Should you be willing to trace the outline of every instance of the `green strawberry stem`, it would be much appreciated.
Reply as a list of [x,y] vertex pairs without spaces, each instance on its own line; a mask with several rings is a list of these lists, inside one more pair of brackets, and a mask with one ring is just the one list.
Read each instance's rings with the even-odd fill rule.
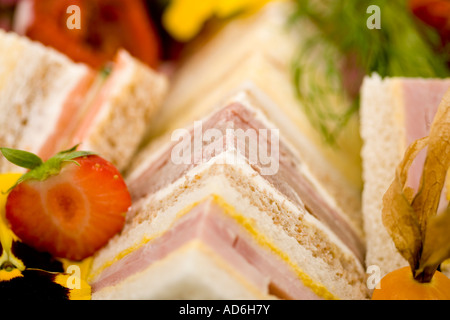
[[76,151],[78,144],[72,148],[58,153],[56,155],[44,162],[41,158],[34,154],[26,151],[7,148],[0,148],[0,151],[7,160],[18,166],[30,170],[20,177],[14,186],[7,191],[7,194],[19,184],[25,181],[32,180],[44,181],[54,175],[58,175],[62,168],[63,164],[71,162],[77,165],[80,164],[74,160],[78,158],[91,155],[95,155],[95,153],[88,151]]

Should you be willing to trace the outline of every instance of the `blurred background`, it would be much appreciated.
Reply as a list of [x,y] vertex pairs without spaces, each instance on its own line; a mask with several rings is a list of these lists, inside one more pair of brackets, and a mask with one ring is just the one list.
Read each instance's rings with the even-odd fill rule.
[[[124,47],[134,55],[154,67],[161,61],[177,59],[185,45],[191,41],[209,25],[224,22],[231,17],[263,4],[268,0],[228,0],[206,1],[183,0],[19,0],[0,0],[0,28],[15,31],[62,51],[76,61],[85,62],[97,68],[113,56],[118,47]],[[419,28],[426,26],[434,28],[440,36],[439,44],[433,43],[434,49],[441,52],[448,47],[450,40],[450,0],[392,0],[391,2],[406,2],[406,7],[417,19]],[[70,14],[66,12],[69,5],[76,5],[80,7],[82,26],[80,30],[69,30],[65,25]],[[296,0],[300,7],[312,1]],[[342,7],[351,5],[352,1],[342,1]],[[386,17],[382,14],[382,20]],[[316,2],[327,2],[322,0]]]

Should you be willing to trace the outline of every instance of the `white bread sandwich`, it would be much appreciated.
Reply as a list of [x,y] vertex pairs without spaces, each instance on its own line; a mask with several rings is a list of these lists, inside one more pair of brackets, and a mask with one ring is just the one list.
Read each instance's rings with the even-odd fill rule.
[[[356,116],[350,120],[339,138],[339,146],[330,146],[310,120],[303,107],[301,100],[297,97],[293,83],[291,64],[305,40],[316,32],[313,26],[302,20],[298,25],[288,27],[287,22],[294,9],[291,2],[277,1],[268,4],[255,14],[232,20],[206,40],[200,38],[200,42],[182,62],[176,71],[167,97],[153,126],[153,138],[166,134],[185,126],[215,110],[219,109],[237,94],[244,92],[252,102],[281,132],[284,138],[300,153],[305,164],[321,185],[326,189],[359,229],[359,234],[363,234],[361,211],[361,177],[359,124]],[[346,97],[330,93],[325,97],[336,110],[348,104]],[[312,75],[318,77],[326,77],[321,73]]]
[[364,265],[364,242],[348,218],[307,170],[301,158],[267,118],[247,100],[242,99],[229,104],[185,129],[180,128],[169,141],[154,141],[141,157],[141,161],[127,177],[133,204],[122,232],[111,240],[108,245],[95,255],[89,280],[93,290],[93,299],[361,299],[367,298]]
[[[1,124],[0,143],[3,147],[22,148],[31,152],[38,152],[43,146],[47,138],[51,136],[66,105],[68,109],[77,109],[77,103],[72,103],[80,99],[88,89],[94,73],[87,67],[80,64],[74,64],[64,56],[37,43],[32,42],[13,33],[0,32],[0,41],[2,49],[0,53],[0,104],[1,115],[0,120]],[[0,162],[0,171],[4,172],[11,168],[2,158]]]
[[[361,133],[364,143],[362,150],[364,187],[362,204],[367,246],[366,266],[376,265],[380,268],[381,276],[400,268],[409,265],[396,249],[392,240],[382,222],[382,200],[394,177],[395,171],[403,157],[407,147],[416,140],[428,136],[433,119],[444,96],[450,87],[450,79],[392,78],[382,78],[376,74],[365,78],[361,91]],[[410,170],[408,184],[414,191],[418,188],[426,153],[422,153],[414,162]]]
[[[102,155],[117,166],[120,170],[124,169],[137,149],[153,116],[161,104],[168,86],[166,77],[147,67],[123,50],[119,52],[107,72],[98,72],[82,64],[75,63],[56,51],[11,32],[0,31],[0,96],[1,124],[0,145],[4,147],[26,150],[34,153],[46,159],[58,152],[79,144]],[[6,172],[14,169],[3,160],[0,160],[0,172]]]

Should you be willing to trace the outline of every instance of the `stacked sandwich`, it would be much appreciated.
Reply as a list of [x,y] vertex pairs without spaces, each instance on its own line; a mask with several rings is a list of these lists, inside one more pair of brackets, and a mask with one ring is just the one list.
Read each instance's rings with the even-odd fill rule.
[[[379,267],[380,277],[409,264],[398,252],[382,221],[383,196],[394,178],[396,168],[402,159],[408,146],[417,140],[428,136],[436,113],[446,92],[450,89],[450,79],[394,78],[382,78],[375,74],[365,78],[362,89],[361,102],[361,134],[364,140],[364,145],[362,150],[364,186],[363,197],[363,205],[364,225],[367,241],[367,253],[366,262],[368,266],[373,265]],[[408,177],[408,184],[416,193],[419,186],[426,153],[422,152],[412,164]],[[441,206],[445,205],[445,201],[441,201]]]
[[289,73],[289,62],[298,44],[298,31],[291,34],[284,26],[291,7],[275,2],[267,6],[256,15],[231,22],[190,57],[177,72],[170,91],[152,132],[150,142],[140,153],[127,172],[127,181],[134,201],[124,229],[94,256],[90,280],[94,299],[274,299],[367,299],[364,264],[365,251],[359,207],[359,183],[348,174],[356,168],[354,155],[341,149],[329,149],[316,134],[295,97]]
[[[10,32],[0,31],[0,95],[1,125],[0,146],[33,152],[46,159],[60,151],[81,144],[80,148],[94,151],[104,156],[121,170],[126,168],[147,130],[149,124],[161,104],[166,93],[168,82],[166,77],[149,68],[123,50],[119,51],[114,61],[100,72],[80,63],[74,63],[65,56],[54,50]],[[0,172],[8,172],[17,169],[2,158],[0,162]]]

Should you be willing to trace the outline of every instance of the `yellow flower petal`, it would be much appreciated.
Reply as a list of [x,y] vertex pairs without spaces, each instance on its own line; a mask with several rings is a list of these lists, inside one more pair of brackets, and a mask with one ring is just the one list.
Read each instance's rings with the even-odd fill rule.
[[11,270],[13,271],[0,270],[0,282],[6,281],[10,281],[11,280],[19,277],[23,277],[23,275],[20,270],[16,269]]
[[78,262],[71,261],[66,259],[60,259],[60,260],[63,264],[63,266],[64,270],[68,270],[71,266],[79,266],[81,275],[80,276],[82,280],[86,280],[91,270],[91,267],[93,259],[94,258],[90,257]]
[[196,0],[172,0],[163,15],[163,23],[164,27],[169,34],[177,40],[185,42],[190,40],[199,33],[206,21],[212,17],[225,18],[229,17],[240,12],[256,10],[272,0],[204,0],[200,1]]
[[85,280],[78,278],[74,278],[74,275],[64,274],[58,274],[55,279],[55,283],[60,285],[69,289],[69,300],[91,300],[91,288],[89,284]]
[[[14,256],[10,251],[13,241],[18,241],[18,239],[8,226],[5,216],[5,207],[7,199],[6,191],[15,184],[17,180],[21,177],[21,174],[0,174],[0,243],[3,249],[0,258],[0,266],[6,262],[10,263],[15,267],[12,271],[0,270],[0,281],[10,281],[19,277],[24,277],[21,271],[25,270],[26,266],[24,266],[22,261]],[[87,259],[83,261],[76,263],[65,260],[63,262],[65,269],[72,265],[79,267],[79,274],[59,274],[56,276],[54,282],[69,289],[69,299],[74,300],[91,300],[91,288],[85,280],[89,272],[91,263],[91,259]]]
[[253,5],[251,0],[229,0],[225,1],[221,0],[223,1],[217,1],[215,9],[215,13],[218,17],[223,18],[225,18],[238,12],[247,9]]
[[7,199],[7,195],[6,193],[17,181],[22,175],[22,174],[13,173],[10,173],[6,174],[0,174],[0,214],[1,218],[4,218],[5,212],[5,207]]
[[5,215],[5,207],[7,199],[7,195],[6,193],[16,182],[20,178],[22,174],[9,173],[11,174],[0,174],[0,243],[3,250],[2,254],[0,257],[0,267],[4,262],[8,261],[14,265],[17,268],[23,271],[25,268],[22,261],[11,254],[10,250],[13,241],[18,241],[17,237],[10,229],[6,220]]
[[[58,275],[55,281],[61,285],[70,289],[70,300],[91,300],[91,288],[87,281],[87,278],[90,272],[92,263],[92,257],[79,262],[75,262],[65,259],[61,259],[63,266],[67,273]],[[73,269],[74,266],[80,269]]]
[[240,12],[245,11],[251,11],[256,10],[260,8],[271,0],[222,0],[216,2],[216,6],[215,11],[216,16],[220,18],[225,18]]
[[172,0],[163,15],[163,23],[167,31],[176,39],[182,41],[186,41],[190,39],[198,33],[207,19],[213,15],[215,2],[214,0],[204,0],[200,1],[184,0]]

